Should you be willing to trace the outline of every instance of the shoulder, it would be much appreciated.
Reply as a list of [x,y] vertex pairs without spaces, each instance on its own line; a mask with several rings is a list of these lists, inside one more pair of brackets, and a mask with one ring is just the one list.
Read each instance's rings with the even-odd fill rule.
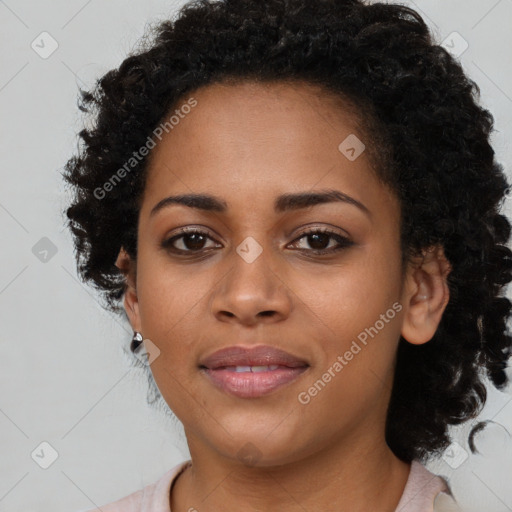
[[441,491],[434,501],[434,505],[433,512],[464,512],[456,502],[452,495]]
[[192,462],[188,460],[180,463],[169,470],[156,481],[147,485],[143,488],[136,491],[120,499],[97,508],[90,509],[84,512],[95,512],[99,509],[103,512],[170,512],[169,496],[172,484],[179,474]]
[[413,460],[411,464],[410,474],[402,495],[395,512],[463,512],[457,504],[445,479],[431,472],[418,460]]

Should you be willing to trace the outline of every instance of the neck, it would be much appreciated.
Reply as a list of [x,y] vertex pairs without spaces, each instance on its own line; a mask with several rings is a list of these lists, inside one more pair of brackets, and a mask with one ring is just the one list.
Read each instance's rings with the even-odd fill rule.
[[384,512],[394,512],[402,494],[410,471],[410,465],[397,458],[381,438],[372,443],[367,439],[352,440],[330,444],[328,449],[283,464],[248,466],[236,459],[223,457],[216,452],[209,452],[205,446],[199,446],[187,436],[193,463],[176,481],[171,498],[171,512],[184,512],[195,510],[202,512],[216,512],[224,510],[265,511],[270,512],[298,510],[328,510],[347,511],[378,510]]

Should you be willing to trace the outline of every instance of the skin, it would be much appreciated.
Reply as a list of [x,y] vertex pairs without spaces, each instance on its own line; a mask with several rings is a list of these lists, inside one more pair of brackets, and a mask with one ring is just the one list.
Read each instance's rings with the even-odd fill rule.
[[[296,511],[395,511],[411,467],[396,457],[385,442],[384,428],[400,334],[412,344],[427,343],[434,334],[449,298],[447,282],[449,266],[441,248],[433,248],[401,269],[399,237],[400,206],[395,195],[375,177],[366,150],[352,162],[337,147],[351,133],[370,146],[348,109],[338,101],[312,85],[283,83],[261,84],[247,83],[210,85],[193,92],[198,104],[153,148],[139,218],[137,263],[121,250],[116,264],[125,274],[128,286],[123,303],[132,326],[161,350],[150,366],[163,397],[184,426],[193,464],[177,479],[170,498],[172,512],[237,510]],[[238,344],[248,346],[263,344],[276,346],[306,360],[310,366],[298,379],[261,398],[244,399],[219,391],[198,369],[199,360],[218,349]],[[375,324],[397,300],[403,308],[307,405],[298,402],[298,394],[309,389],[365,329]],[[332,202],[280,213],[273,212],[274,199],[281,194],[336,189],[364,204],[369,214],[347,202]],[[174,203],[150,217],[150,210],[166,196],[193,192],[216,195],[228,204],[226,213],[203,211]],[[335,237],[313,241],[302,233],[323,227],[348,238],[353,244],[326,256],[312,254],[311,249],[338,247]],[[196,226],[208,235],[198,242],[186,237],[174,241],[174,247],[197,252],[181,256],[160,245],[185,226]],[[235,249],[248,237],[253,237],[263,250],[250,264]],[[252,464],[243,461],[237,453],[251,442],[258,456]]]

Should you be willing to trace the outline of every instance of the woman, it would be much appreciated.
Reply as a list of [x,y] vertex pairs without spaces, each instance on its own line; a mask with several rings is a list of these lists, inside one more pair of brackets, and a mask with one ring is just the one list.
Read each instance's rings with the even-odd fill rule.
[[82,278],[102,290],[110,310],[126,313],[134,332],[131,348],[147,364],[166,403],[183,424],[191,456],[150,485],[100,509],[106,511],[330,510],[411,512],[460,510],[445,480],[427,470],[424,463],[450,446],[448,427],[476,417],[487,397],[479,368],[483,367],[497,388],[506,384],[505,368],[512,341],[504,330],[511,304],[501,293],[510,279],[509,222],[498,210],[509,186],[489,144],[493,116],[476,103],[477,88],[454,59],[431,39],[427,26],[416,12],[404,6],[345,0],[227,0],[213,3],[206,0],[184,6],[176,20],[159,24],[153,41],[101,78],[95,90],[83,94],[83,109],[96,112],[94,125],[80,133],[85,145],[67,164],[64,176],[77,193],[67,212],[77,248],[77,262]]

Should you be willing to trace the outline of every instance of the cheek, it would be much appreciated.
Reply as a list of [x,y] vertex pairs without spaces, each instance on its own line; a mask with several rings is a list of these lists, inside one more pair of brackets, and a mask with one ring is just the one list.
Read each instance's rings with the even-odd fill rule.
[[[390,378],[400,334],[402,305],[398,302],[400,289],[400,274],[398,254],[384,251],[362,252],[348,264],[316,275],[309,275],[296,284],[297,295],[303,298],[305,315],[309,326],[306,332],[315,334],[317,365],[308,383],[312,385],[319,380],[320,387],[327,382],[328,392],[322,391],[322,398],[317,402],[325,404],[332,399],[349,407],[360,407],[367,400],[372,400],[375,393],[379,394],[383,383]],[[389,260],[382,255],[387,253]]]
[[325,422],[338,427],[342,424],[357,423],[366,415],[369,409],[379,410],[386,402],[384,398],[391,388],[395,356],[400,334],[400,305],[391,294],[377,292],[365,296],[357,285],[358,281],[353,274],[351,284],[342,280],[332,283],[347,293],[331,295],[329,300],[320,301],[321,295],[317,297],[320,302],[311,301],[308,306],[315,309],[309,320],[319,326],[325,336],[315,337],[317,362],[313,372],[300,391],[303,393],[301,403],[309,417],[324,418]]
[[138,279],[138,295],[141,320],[144,335],[151,333],[160,338],[162,344],[175,338],[197,316],[199,310],[204,309],[204,302],[207,298],[207,291],[213,282],[206,272],[199,273],[191,266],[178,266],[164,261],[160,258],[153,258],[146,263],[141,263]]
[[289,277],[294,282],[289,284],[299,299],[297,307],[305,309],[305,313],[321,328],[335,336],[345,339],[356,335],[366,328],[371,326],[398,300],[400,292],[400,282],[399,255],[381,250],[363,250],[355,252],[341,264],[327,268],[319,268],[313,271],[297,273]]

